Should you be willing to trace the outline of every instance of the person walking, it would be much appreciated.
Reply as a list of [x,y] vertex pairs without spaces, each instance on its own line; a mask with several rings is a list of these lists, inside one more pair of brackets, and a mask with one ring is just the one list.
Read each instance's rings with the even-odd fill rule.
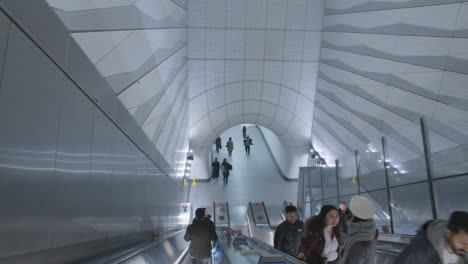
[[411,264],[415,263],[419,264],[468,264],[468,212],[460,211],[454,211],[451,215],[448,221],[442,220],[431,220],[422,225],[417,234],[410,243],[396,259],[395,264]]
[[275,232],[274,239],[274,247],[279,250],[291,256],[296,257],[303,238],[304,230],[304,223],[297,219],[297,207],[290,205],[292,206],[286,206],[285,210],[286,214],[286,220],[281,223],[277,228]]
[[223,183],[227,184],[228,183],[229,171],[232,170],[232,165],[229,163],[228,163],[226,159],[224,159],[221,165],[221,169],[223,174]]
[[339,255],[339,246],[341,243],[341,226],[339,222],[339,217],[337,208],[331,205],[324,205],[321,209],[319,214],[308,219],[305,224],[306,233],[307,235],[299,248],[297,258],[304,261],[309,264],[323,264],[326,260],[328,264],[333,264],[337,262]]
[[351,211],[347,208],[347,204],[346,201],[341,201],[339,205],[339,209],[338,210],[340,218],[340,222],[343,228],[343,232],[346,233],[347,233],[347,222],[352,219],[352,215]]
[[350,200],[350,209],[353,215],[352,220],[348,222],[348,231],[343,248],[343,252],[342,257],[338,263],[341,264],[374,264],[375,262],[376,241],[379,234],[373,219],[375,213],[375,209],[371,201],[367,197],[356,195]]
[[247,129],[246,126],[243,126],[242,130],[243,134],[243,138],[247,137],[246,136]]
[[189,256],[192,264],[209,264],[210,260],[211,252],[211,241],[217,241],[218,239],[214,226],[210,222],[205,220],[205,208],[198,208],[195,212],[195,218],[192,224],[187,227],[186,232],[184,236],[184,241],[190,241],[189,252]]
[[213,180],[217,180],[219,177],[220,164],[218,160],[217,159],[216,157],[214,161],[212,164],[212,176]]
[[246,155],[250,155],[250,146],[253,145],[252,140],[249,136],[246,136],[245,140],[244,138],[244,143],[246,154]]
[[227,143],[226,142],[226,147],[228,151],[230,158],[232,155],[232,150],[233,152],[234,145],[231,137],[229,137],[229,139]]
[[222,138],[218,137],[217,138],[215,141],[216,148],[216,152],[219,153],[219,151],[222,147],[221,139]]

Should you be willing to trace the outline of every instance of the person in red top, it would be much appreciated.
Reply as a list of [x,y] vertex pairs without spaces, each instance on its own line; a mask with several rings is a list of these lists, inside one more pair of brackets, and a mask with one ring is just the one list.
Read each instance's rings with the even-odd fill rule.
[[307,236],[306,236],[301,245],[298,252],[297,258],[306,262],[309,264],[318,264],[325,263],[325,259],[328,264],[333,264],[337,262],[339,255],[339,250],[341,243],[341,236],[342,228],[339,220],[340,220],[337,208],[331,205],[326,205],[321,208],[320,214],[310,218],[306,221],[305,228]]

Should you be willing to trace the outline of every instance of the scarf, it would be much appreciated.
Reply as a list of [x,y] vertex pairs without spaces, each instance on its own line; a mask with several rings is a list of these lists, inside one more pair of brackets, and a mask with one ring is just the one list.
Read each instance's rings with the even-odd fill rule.
[[[348,221],[348,231],[344,245],[344,253],[342,257],[338,263],[340,264],[344,264],[347,262],[348,254],[352,246],[357,242],[366,241],[370,241],[375,240],[376,230],[376,226],[374,221],[371,219],[366,221],[360,222],[356,222]],[[375,242],[365,249],[368,251],[369,257],[368,259],[372,260],[372,264],[375,260]]]

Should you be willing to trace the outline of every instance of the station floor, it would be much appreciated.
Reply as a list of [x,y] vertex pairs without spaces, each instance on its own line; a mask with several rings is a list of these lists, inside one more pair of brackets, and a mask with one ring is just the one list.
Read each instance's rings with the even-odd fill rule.
[[[233,165],[233,169],[230,173],[228,184],[223,184],[223,177],[221,172],[218,180],[205,183],[197,183],[197,185],[191,187],[190,201],[194,208],[200,207],[204,207],[208,208],[208,213],[212,212],[213,201],[218,202],[229,202],[231,220],[231,224],[236,225],[245,225],[248,201],[259,202],[264,201],[268,208],[278,207],[271,211],[279,211],[277,215],[272,215],[273,220],[277,221],[280,214],[281,206],[284,200],[297,202],[298,182],[286,182],[280,175],[275,165],[263,139],[260,134],[259,129],[255,126],[247,126],[247,133],[253,140],[253,145],[251,148],[250,157],[246,155],[243,143],[242,126],[237,126],[228,130],[221,135],[222,143],[222,148],[219,154],[215,152],[215,145],[213,144],[212,151],[221,163],[224,158]],[[225,146],[229,137],[232,137],[234,144],[234,150],[231,157],[229,157]]]

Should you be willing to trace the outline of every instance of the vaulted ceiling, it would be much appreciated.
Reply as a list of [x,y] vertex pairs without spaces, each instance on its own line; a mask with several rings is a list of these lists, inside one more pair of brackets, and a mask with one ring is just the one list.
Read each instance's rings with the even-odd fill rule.
[[273,130],[289,147],[309,146],[311,133],[320,46],[323,10],[323,1],[309,0],[189,0],[188,5],[189,48],[188,52],[190,119],[190,141],[193,146],[210,146],[215,137],[230,127],[244,123],[258,124]]

